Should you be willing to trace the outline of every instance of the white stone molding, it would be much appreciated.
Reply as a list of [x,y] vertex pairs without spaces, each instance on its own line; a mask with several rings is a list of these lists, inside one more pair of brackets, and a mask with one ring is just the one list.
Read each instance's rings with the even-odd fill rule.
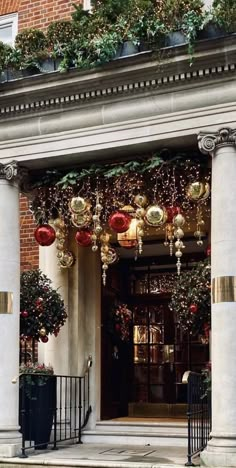
[[235,75],[236,68],[236,64],[228,64],[209,68],[204,68],[197,70],[192,70],[176,74],[167,75],[168,74],[157,77],[153,77],[150,79],[131,82],[125,82],[116,86],[110,86],[102,88],[88,89],[82,92],[78,92],[61,96],[59,95],[54,97],[37,100],[31,100],[27,99],[27,102],[22,101],[22,102],[10,105],[2,106],[0,100],[0,118],[6,118],[6,116],[18,115],[28,113],[33,113],[45,110],[51,110],[59,108],[62,106],[66,108],[74,106],[76,103],[81,105],[90,101],[97,101],[106,98],[129,95],[137,95],[146,91],[157,89],[159,90],[164,87],[171,86],[199,81],[208,78],[222,75],[231,74]]
[[198,144],[200,151],[204,154],[209,154],[213,155],[216,148],[218,147],[227,145],[236,146],[236,129],[224,128],[223,128],[218,131],[213,133],[205,133],[201,132],[198,137]]

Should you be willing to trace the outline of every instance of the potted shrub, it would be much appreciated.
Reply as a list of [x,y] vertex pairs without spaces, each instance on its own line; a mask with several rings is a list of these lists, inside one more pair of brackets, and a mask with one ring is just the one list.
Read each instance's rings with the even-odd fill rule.
[[47,42],[46,38],[42,30],[31,28],[27,28],[22,31],[16,36],[15,43],[15,50],[17,54],[18,52],[18,57],[15,61],[15,66],[17,66],[24,71],[24,74],[29,75],[36,74],[40,72],[40,63],[42,59],[47,57],[48,53],[47,48]]
[[235,0],[215,0],[213,1],[212,10],[213,20],[220,29],[221,27],[221,31],[223,30],[227,33],[231,33],[236,32],[236,5]]
[[37,363],[30,363],[20,365],[20,387],[19,410],[19,423],[21,427],[21,431],[25,440],[34,441],[38,449],[46,449],[49,442],[54,417],[56,409],[56,378],[53,374],[53,367]]
[[80,33],[78,25],[80,24],[75,22],[64,20],[52,22],[49,26],[46,34],[48,45],[51,51],[51,56],[55,61],[55,69],[63,70],[68,68],[73,65],[73,58],[75,54],[74,45],[74,41],[78,41]]
[[12,48],[8,45],[0,41],[0,81],[6,81],[7,79],[7,73],[6,71],[8,67],[9,58],[12,51]]
[[198,30],[201,26],[202,22],[203,8],[203,0],[168,0],[161,2],[160,15],[169,32],[166,38],[166,46],[173,46],[189,42],[189,52],[192,53],[192,49]]
[[20,306],[20,326],[21,340],[33,338],[44,343],[48,342],[48,335],[51,334],[57,336],[61,328],[65,323],[67,316],[64,303],[58,291],[53,288],[51,284],[51,280],[46,277],[39,269],[22,272],[21,277]]

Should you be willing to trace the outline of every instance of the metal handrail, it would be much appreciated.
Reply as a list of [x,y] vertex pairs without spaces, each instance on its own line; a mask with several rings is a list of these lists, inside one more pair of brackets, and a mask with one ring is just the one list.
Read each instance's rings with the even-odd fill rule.
[[206,389],[206,384],[204,381],[204,375],[190,371],[186,371],[183,376],[182,383],[187,384],[187,392],[188,408],[187,412],[188,428],[188,449],[186,466],[194,466],[192,458],[205,448],[210,437],[211,425],[211,414],[210,407]]
[[[52,445],[55,450],[59,442],[70,440],[74,440],[78,443],[81,443],[82,430],[86,425],[92,410],[90,403],[90,375],[89,371],[92,365],[92,357],[90,354],[84,366],[83,373],[79,376],[57,375],[44,373],[24,373],[20,374],[11,381],[16,384],[17,379],[20,378],[20,424],[22,432],[22,457],[27,457],[26,452],[28,448],[44,448],[48,445]],[[46,440],[39,432],[39,427],[44,425],[44,420],[41,419],[44,408],[49,401],[47,406],[45,420],[49,420],[48,439],[51,431],[51,438]],[[36,428],[34,423],[37,419],[38,421]],[[41,400],[43,400],[43,405],[41,406]],[[54,429],[51,428],[54,423]]]

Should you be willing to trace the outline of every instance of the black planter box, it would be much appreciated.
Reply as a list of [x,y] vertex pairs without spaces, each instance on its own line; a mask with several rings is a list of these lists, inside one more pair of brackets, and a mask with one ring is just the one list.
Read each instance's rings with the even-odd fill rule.
[[21,376],[20,389],[20,400],[19,423],[24,440],[28,440],[33,441],[37,449],[46,449],[49,442],[56,408],[56,376],[51,376],[26,375]]

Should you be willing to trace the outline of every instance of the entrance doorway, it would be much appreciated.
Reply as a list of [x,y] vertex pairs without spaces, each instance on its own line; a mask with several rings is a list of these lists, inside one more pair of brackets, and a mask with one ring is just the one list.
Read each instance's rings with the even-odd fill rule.
[[[110,270],[107,286],[103,289],[102,308],[102,390],[101,413],[102,419],[110,419],[122,417],[135,418],[184,418],[186,414],[186,406],[187,400],[186,385],[181,382],[185,370],[200,371],[204,368],[209,359],[209,344],[199,336],[191,337],[179,328],[174,311],[169,308],[172,287],[177,278],[175,267],[175,263],[171,263],[169,257],[158,257],[158,264],[152,256],[135,261],[131,258],[123,259]],[[115,310],[121,304],[126,305],[131,312],[132,318],[129,323],[129,338],[125,340],[120,339],[119,333],[114,333],[114,328],[111,322]],[[185,254],[186,260],[184,267],[189,269],[198,261],[204,258],[203,249],[201,253]]]

